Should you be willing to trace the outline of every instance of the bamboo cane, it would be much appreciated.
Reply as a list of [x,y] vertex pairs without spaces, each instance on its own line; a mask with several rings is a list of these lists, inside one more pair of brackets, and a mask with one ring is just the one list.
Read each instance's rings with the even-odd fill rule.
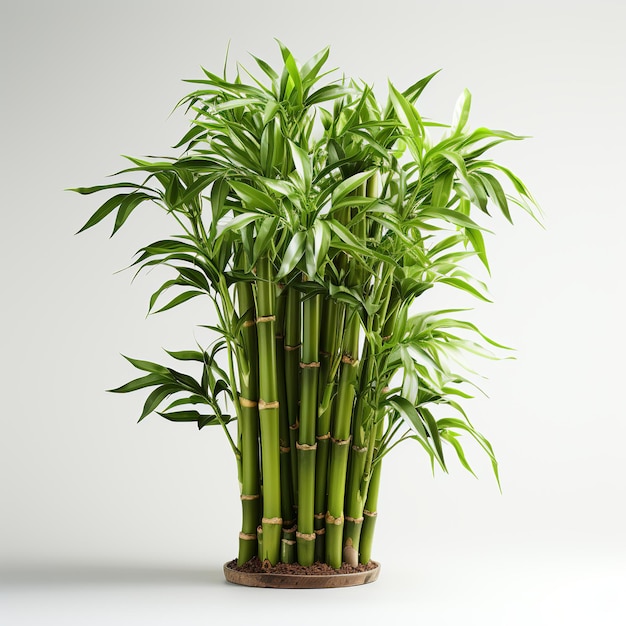
[[275,334],[275,290],[271,260],[265,255],[257,262],[257,326],[259,357],[259,405],[263,486],[263,508],[262,527],[263,533],[262,550],[260,557],[262,561],[269,561],[272,565],[279,562],[282,524],[280,471],[279,412]]

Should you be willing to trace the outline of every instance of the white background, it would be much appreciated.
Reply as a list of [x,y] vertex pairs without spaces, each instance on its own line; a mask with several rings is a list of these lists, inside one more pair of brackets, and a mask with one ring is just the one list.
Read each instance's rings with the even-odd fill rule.
[[[0,624],[192,624],[296,621],[304,624],[379,616],[426,624],[625,624],[626,550],[624,368],[624,204],[626,5],[620,2],[450,2],[189,2],[4,2],[0,14],[1,113],[1,273],[0,590]],[[546,212],[545,231],[519,213],[514,227],[496,218],[490,240],[492,305],[478,306],[472,318],[493,336],[517,348],[517,360],[485,364],[487,399],[476,399],[467,407],[477,426],[491,438],[501,463],[503,495],[499,494],[486,461],[470,446],[479,482],[453,463],[451,475],[432,477],[421,450],[408,444],[385,462],[375,556],[384,566],[377,584],[342,591],[292,592],[238,588],[223,583],[220,566],[236,554],[239,510],[234,461],[219,431],[169,423],[155,416],[135,424],[143,398],[104,393],[134,375],[119,353],[160,360],[165,349],[193,348],[196,324],[211,322],[207,305],[194,302],[177,311],[145,318],[148,297],[163,277],[157,272],[130,284],[131,272],[117,273],[139,247],[174,229],[156,209],[140,208],[116,237],[108,241],[111,221],[77,237],[73,236],[102,199],[72,195],[63,188],[98,183],[125,164],[119,155],[167,154],[187,127],[182,113],[168,114],[189,88],[179,79],[199,77],[201,65],[220,72],[229,39],[231,60],[254,65],[247,52],[277,62],[276,36],[302,60],[330,43],[332,65],[385,91],[387,76],[401,88],[436,69],[444,68],[423,97],[421,112],[446,122],[464,86],[474,93],[472,123],[534,136],[531,140],[498,148],[494,155],[524,178]],[[448,302],[465,307],[471,302],[447,293]]]

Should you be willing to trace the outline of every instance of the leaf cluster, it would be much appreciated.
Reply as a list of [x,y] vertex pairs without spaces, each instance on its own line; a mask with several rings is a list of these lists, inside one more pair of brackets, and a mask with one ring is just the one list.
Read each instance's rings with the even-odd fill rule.
[[[401,90],[390,83],[386,102],[380,104],[369,85],[342,77],[331,80],[325,67],[330,51],[326,48],[301,65],[288,48],[279,43],[283,66],[277,69],[254,56],[260,77],[239,66],[232,79],[204,70],[201,78],[190,80],[195,89],[178,104],[191,116],[189,130],[174,147],[183,151],[178,157],[128,158],[131,165],[117,174],[124,181],[73,190],[85,194],[113,191],[78,232],[85,231],[114,213],[113,235],[140,205],[148,204],[168,213],[178,224],[179,234],[141,247],[134,262],[138,272],[156,266],[166,267],[170,275],[149,299],[150,312],[164,312],[200,295],[211,298],[219,321],[209,328],[218,336],[209,349],[169,353],[175,360],[196,362],[202,370],[199,379],[155,363],[128,359],[135,367],[148,373],[113,391],[124,392],[153,387],[139,419],[169,403],[159,414],[169,420],[223,426],[240,415],[236,371],[248,371],[250,355],[241,336],[246,311],[238,310],[234,294],[238,283],[256,284],[256,262],[268,256],[279,288],[295,289],[303,300],[317,295],[340,306],[344,320],[357,315],[364,339],[356,386],[364,427],[386,424],[374,462],[406,438],[418,441],[433,461],[445,469],[444,442],[450,445],[464,466],[471,471],[459,439],[464,432],[476,440],[498,468],[490,445],[468,420],[460,403],[468,397],[463,356],[469,353],[492,356],[484,347],[503,349],[469,322],[450,317],[455,311],[413,314],[415,301],[426,291],[441,284],[488,301],[485,284],[468,271],[464,261],[475,256],[489,272],[484,222],[496,211],[512,222],[512,207],[519,206],[535,217],[539,209],[524,183],[510,170],[487,156],[497,144],[524,138],[506,131],[468,127],[471,97],[467,90],[461,95],[450,124],[431,122],[419,113],[416,102],[436,72]],[[336,373],[342,354],[339,336],[330,371]],[[437,141],[431,136],[432,128],[443,133]],[[218,364],[219,353],[223,352],[228,364]]]

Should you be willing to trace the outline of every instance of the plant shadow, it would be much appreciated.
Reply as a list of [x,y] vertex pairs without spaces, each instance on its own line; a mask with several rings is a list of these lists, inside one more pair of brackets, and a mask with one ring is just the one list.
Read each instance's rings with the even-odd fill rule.
[[221,586],[226,584],[221,567],[175,566],[124,564],[97,564],[53,564],[4,567],[0,570],[0,584],[5,587],[63,587],[86,586],[115,586],[119,585],[142,586]]

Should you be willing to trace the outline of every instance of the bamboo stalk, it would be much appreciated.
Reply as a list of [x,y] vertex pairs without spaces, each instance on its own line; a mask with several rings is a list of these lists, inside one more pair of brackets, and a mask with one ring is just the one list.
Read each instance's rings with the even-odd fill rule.
[[274,564],[279,562],[282,524],[279,438],[279,412],[278,389],[276,365],[275,323],[275,289],[272,264],[265,254],[257,263],[257,328],[259,355],[259,405],[263,486],[263,513],[262,522],[263,538],[260,559]]
[[333,413],[336,384],[336,375],[339,365],[338,351],[344,308],[339,306],[335,301],[328,299],[324,301],[320,345],[320,394],[316,439],[317,443],[316,466],[316,480],[314,525],[316,534],[315,557],[317,561],[325,561],[325,513],[327,509],[327,485],[330,451],[330,432]]
[[[367,497],[365,502],[359,547],[359,562],[366,563],[371,560],[372,547],[377,515],[377,510],[381,475],[382,459],[376,459],[384,430],[384,418],[379,414],[374,445],[369,448],[367,461],[364,474],[364,480]],[[388,341],[392,335],[397,315],[398,305],[391,297],[391,281],[385,289],[385,304],[377,321],[377,332],[383,333],[383,342]],[[378,393],[382,393],[382,389]]]
[[280,560],[284,563],[294,563],[296,560],[296,527],[295,525],[289,528],[283,528],[281,543],[281,555]]
[[319,369],[319,336],[321,303],[319,294],[304,300],[303,307],[303,329],[302,362],[300,363],[302,374],[299,439],[297,444],[298,454],[298,532],[297,537],[298,563],[307,566],[314,562],[315,552],[315,535],[314,514],[316,455],[316,439]]
[[236,289],[240,314],[244,320],[242,330],[243,353],[239,359],[239,367],[241,419],[239,424],[242,473],[241,480],[242,525],[239,541],[238,563],[241,565],[257,555],[257,543],[256,530],[260,520],[261,501],[260,495],[259,458],[258,369],[257,335],[255,317],[255,310],[252,287],[249,282],[238,282]]
[[336,409],[332,431],[330,467],[328,485],[328,508],[326,516],[326,562],[335,568],[340,568],[342,561],[342,547],[344,516],[345,481],[350,444],[350,433],[358,360],[359,335],[360,327],[358,315],[353,311],[348,319],[343,346],[343,352],[336,404]]
[[[368,563],[371,559],[372,548],[374,533],[378,511],[377,512],[381,473],[382,460],[380,459],[371,466],[371,476],[369,480],[369,487],[367,493],[367,497],[363,513],[364,519],[361,532],[359,562],[362,563]],[[384,422],[381,418],[376,428],[376,438],[373,450],[375,456],[378,451],[384,428]]]
[[300,398],[300,369],[299,365],[301,356],[301,310],[300,295],[298,291],[291,287],[286,287],[284,355],[285,365],[285,374],[287,409],[291,452],[292,502],[297,502],[298,469],[297,464],[297,453],[296,444],[298,440],[299,418],[300,408],[299,404]]
[[277,298],[276,305],[277,314],[275,339],[276,345],[277,376],[279,407],[279,435],[280,457],[281,493],[281,505],[283,524],[284,528],[290,528],[295,524],[291,461],[292,455],[288,411],[285,368],[284,329],[286,302],[286,292],[279,286],[280,292]]

